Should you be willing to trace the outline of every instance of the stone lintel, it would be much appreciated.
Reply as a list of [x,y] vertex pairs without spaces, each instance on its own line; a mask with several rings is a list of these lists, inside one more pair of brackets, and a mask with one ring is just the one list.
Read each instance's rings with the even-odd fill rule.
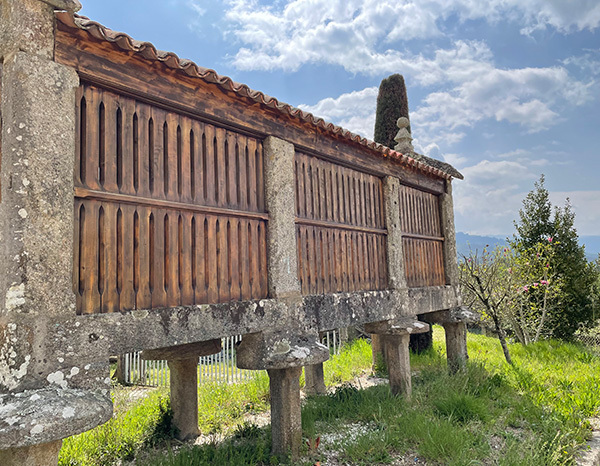
[[[106,363],[109,356],[147,349],[163,348],[217,339],[228,336],[258,333],[266,329],[292,342],[293,338],[285,335],[304,334],[313,334],[316,342],[318,332],[348,326],[394,319],[403,316],[426,315],[429,323],[431,312],[452,308],[458,305],[455,286],[425,288],[312,295],[294,299],[268,299],[188,306],[160,309],[49,318],[43,344],[46,352],[53,355],[53,361],[62,361],[53,371],[60,370],[68,374],[74,366],[80,368],[88,363]],[[35,328],[37,316],[32,316],[30,325],[23,321],[16,326],[15,334],[9,334],[20,341],[27,341],[28,333],[19,334],[21,328]]]
[[329,349],[318,341],[318,334],[297,334],[293,331],[278,333],[269,333],[263,332],[244,335],[241,342],[238,346],[236,352],[237,367],[244,369],[260,370],[269,369],[283,369],[321,363],[329,358]]
[[419,321],[415,318],[404,317],[396,319],[369,323],[365,325],[365,331],[372,334],[393,335],[405,335],[424,333],[428,332],[430,328],[429,324]]
[[0,450],[19,448],[56,441],[90,429],[109,420],[112,415],[112,402],[108,393],[103,394],[98,391],[71,389],[45,388],[36,390],[29,390],[14,394],[0,395]]
[[155,349],[144,350],[142,354],[142,358],[148,360],[168,360],[172,361],[181,360],[185,360],[218,353],[222,350],[221,339],[215,339],[211,340],[193,343]]

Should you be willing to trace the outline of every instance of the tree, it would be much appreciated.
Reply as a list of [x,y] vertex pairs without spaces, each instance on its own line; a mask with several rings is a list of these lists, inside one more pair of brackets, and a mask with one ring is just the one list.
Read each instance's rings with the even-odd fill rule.
[[538,341],[542,336],[549,336],[552,332],[552,328],[549,324],[549,316],[561,305],[563,298],[563,284],[555,269],[555,254],[558,243],[551,238],[547,238],[547,240],[539,242],[532,248],[520,251],[512,256],[514,260],[509,272],[514,278],[507,314],[511,329],[519,342],[523,344],[527,344]]
[[[398,131],[397,122],[398,118],[403,117],[409,118],[409,112],[407,94],[406,88],[403,76],[399,74],[394,74],[383,80],[380,85],[377,101],[376,117],[374,133],[374,141],[390,148],[394,148],[395,144],[394,138]],[[410,125],[407,130],[410,132]]]
[[570,339],[575,331],[582,325],[587,326],[593,321],[592,287],[595,277],[593,268],[585,258],[585,248],[578,243],[578,237],[574,224],[575,217],[568,198],[563,207],[553,207],[550,201],[548,191],[545,186],[543,174],[523,202],[523,207],[519,212],[520,221],[515,223],[516,233],[510,243],[512,248],[520,254],[532,248],[546,238],[552,238],[557,244],[554,257],[556,275],[562,282],[562,302],[548,315],[549,325],[552,329],[551,336],[562,339]]
[[512,366],[512,361],[506,339],[505,322],[506,311],[511,299],[513,276],[511,272],[512,258],[508,249],[497,247],[492,253],[485,248],[480,257],[477,252],[462,257],[459,267],[463,298],[465,305],[478,312],[484,317],[492,321],[506,360]]

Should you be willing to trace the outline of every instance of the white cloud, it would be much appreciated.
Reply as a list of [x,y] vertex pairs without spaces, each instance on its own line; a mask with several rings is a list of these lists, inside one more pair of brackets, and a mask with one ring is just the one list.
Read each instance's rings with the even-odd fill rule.
[[520,162],[509,160],[484,160],[474,165],[460,169],[465,177],[465,181],[457,181],[454,185],[454,204],[457,230],[473,234],[488,235],[506,234],[512,230],[512,226],[525,195],[539,176],[535,171],[531,169],[527,160]]
[[314,105],[309,105],[303,104],[298,106],[303,110],[311,113],[328,121],[333,122],[347,129],[370,139],[372,139],[374,130],[376,102],[378,91],[378,87],[370,87],[359,91],[343,94],[336,98],[327,98],[320,101]]
[[529,34],[538,29],[550,27],[562,33],[586,29],[596,29],[600,24],[600,4],[595,0],[406,0],[295,0],[264,6],[253,0],[228,0],[226,16],[233,26],[230,30],[244,45],[233,58],[234,64],[241,69],[283,69],[292,71],[307,63],[326,63],[340,65],[349,71],[376,74],[422,65],[406,56],[403,52],[389,47],[393,43],[416,39],[425,39],[443,35],[440,23],[454,14],[462,21],[480,19],[495,22],[502,18],[523,25],[523,32]]

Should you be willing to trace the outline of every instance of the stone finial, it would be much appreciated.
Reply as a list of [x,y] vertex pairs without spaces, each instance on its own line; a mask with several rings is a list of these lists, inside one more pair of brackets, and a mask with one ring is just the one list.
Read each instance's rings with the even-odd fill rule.
[[402,153],[410,153],[414,151],[412,143],[412,138],[408,128],[410,124],[408,118],[404,117],[400,117],[397,121],[397,125],[399,129],[394,139],[397,143],[394,149]]

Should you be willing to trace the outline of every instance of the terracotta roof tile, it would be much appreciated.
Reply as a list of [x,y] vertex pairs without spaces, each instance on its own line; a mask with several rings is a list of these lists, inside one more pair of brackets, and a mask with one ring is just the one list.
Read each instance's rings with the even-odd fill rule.
[[97,40],[107,41],[116,45],[124,51],[137,53],[145,59],[151,61],[158,61],[173,69],[177,69],[189,75],[217,85],[242,97],[250,98],[256,102],[326,131],[366,147],[382,155],[394,158],[421,171],[444,178],[456,177],[462,179],[462,175],[454,169],[449,170],[442,161],[437,163],[437,167],[425,162],[421,155],[421,161],[369,140],[302,110],[280,101],[261,92],[250,89],[247,85],[238,83],[228,77],[220,75],[214,70],[202,67],[187,59],[181,59],[174,53],[157,50],[154,45],[148,42],[134,40],[127,34],[111,30],[96,22],[85,17],[67,12],[55,12],[57,19],[67,26],[85,31]]

